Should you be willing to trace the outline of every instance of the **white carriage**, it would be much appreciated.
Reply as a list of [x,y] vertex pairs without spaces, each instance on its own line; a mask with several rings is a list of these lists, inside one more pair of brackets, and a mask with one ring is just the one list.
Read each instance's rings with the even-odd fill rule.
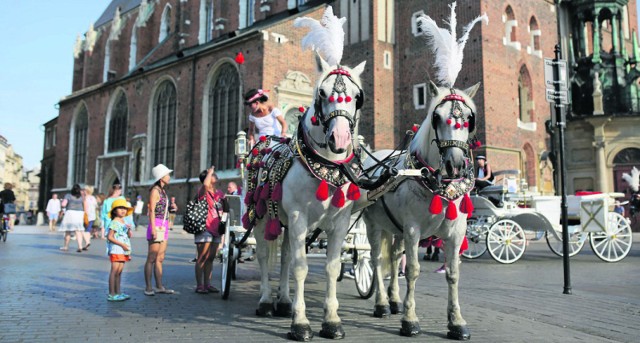
[[[545,238],[550,249],[558,256],[563,256],[562,240],[561,201],[560,196],[543,196],[519,190],[517,181],[518,171],[501,171],[494,173],[495,177],[503,176],[498,186],[489,186],[471,198],[475,208],[472,217],[468,219],[467,237],[470,248],[463,253],[464,257],[472,259],[480,257],[487,251],[498,262],[508,264],[515,262],[523,256],[527,246],[527,236],[525,232],[533,233],[529,238],[535,240]],[[580,252],[587,238],[595,254],[605,262],[616,262],[625,258],[629,252],[632,244],[632,232],[628,220],[621,215],[610,210],[613,206],[613,199],[625,195],[621,193],[608,193],[604,194],[592,194],[567,197],[569,241],[569,256],[573,256]]]

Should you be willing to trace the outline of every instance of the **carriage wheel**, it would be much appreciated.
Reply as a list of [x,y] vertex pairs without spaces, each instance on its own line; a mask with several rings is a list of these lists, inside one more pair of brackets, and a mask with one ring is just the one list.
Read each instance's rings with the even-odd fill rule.
[[235,260],[233,257],[234,247],[230,238],[230,233],[227,226],[226,234],[224,236],[223,245],[221,253],[222,257],[221,288],[221,293],[222,299],[228,299],[230,291],[231,277],[232,271],[235,267]]
[[343,276],[345,269],[345,263],[341,263],[341,265],[339,273],[337,278],[337,282],[341,282],[343,278]]
[[524,253],[526,248],[526,238],[525,233],[521,226],[513,220],[507,219],[501,219],[491,226],[487,235],[487,246],[489,254],[497,261],[504,264],[510,264],[520,259]]
[[629,223],[624,217],[619,214],[611,211],[608,215],[608,232],[592,232],[590,235],[590,244],[592,249],[597,256],[604,261],[609,262],[616,262],[625,258],[631,249],[632,241],[632,232]]
[[[569,232],[569,256],[573,256],[579,253],[582,249],[586,240],[582,236],[586,234],[582,232]],[[557,239],[555,235],[551,231],[546,231],[546,239],[548,246],[553,253],[559,256],[563,257],[563,243],[562,239]],[[562,238],[562,231],[557,231],[558,236]]]
[[[355,273],[354,277],[357,290],[361,298],[368,299],[372,296],[375,290],[373,265],[371,261],[371,250],[362,250],[354,249],[353,258],[354,263],[353,268]],[[356,246],[361,245],[368,245],[369,243],[366,234],[360,234],[356,233],[354,236],[354,242]]]
[[469,218],[467,221],[467,226],[466,235],[468,243],[468,249],[463,252],[462,256],[469,259],[473,259],[481,257],[487,250],[487,246],[486,241],[487,233],[484,229],[484,225],[478,225],[478,222],[484,223],[484,220],[479,220],[475,218]]

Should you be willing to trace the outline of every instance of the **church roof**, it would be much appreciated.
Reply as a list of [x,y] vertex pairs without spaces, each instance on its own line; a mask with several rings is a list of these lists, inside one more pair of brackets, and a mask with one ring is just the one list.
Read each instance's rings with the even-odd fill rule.
[[120,7],[120,13],[123,14],[139,6],[142,0],[112,0],[110,4],[95,23],[93,28],[97,28],[111,21],[112,20],[117,8]]

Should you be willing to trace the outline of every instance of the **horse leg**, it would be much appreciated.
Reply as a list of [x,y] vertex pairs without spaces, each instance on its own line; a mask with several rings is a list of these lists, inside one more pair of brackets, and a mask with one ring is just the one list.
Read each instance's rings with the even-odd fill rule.
[[369,213],[365,211],[364,215],[366,220],[367,234],[370,246],[371,246],[371,260],[374,270],[374,287],[376,287],[376,297],[373,316],[379,318],[388,317],[391,313],[387,294],[384,290],[384,277],[382,265],[384,262],[382,256],[382,229],[378,228],[375,222],[375,218],[370,218]]
[[400,264],[404,249],[403,238],[401,237],[396,237],[393,244],[393,249],[392,253],[393,259],[391,276],[390,285],[388,290],[388,294],[391,314],[397,314],[402,313],[401,303],[401,299],[399,293],[398,277],[399,264]]
[[420,334],[421,331],[418,318],[415,309],[415,287],[416,281],[420,273],[420,266],[418,258],[418,232],[413,237],[409,235],[405,236],[405,251],[407,260],[405,277],[407,285],[407,290],[404,302],[404,315],[401,321],[402,326],[400,332],[401,336],[414,336]]
[[458,285],[460,272],[459,263],[459,250],[464,232],[459,238],[450,240],[445,242],[446,270],[446,278],[448,285],[448,305],[447,309],[448,325],[448,330],[447,337],[451,339],[462,340],[466,340],[470,339],[470,332],[465,321],[461,314],[458,293]]
[[327,260],[325,268],[326,272],[326,290],[324,310],[324,319],[322,324],[322,328],[319,334],[322,338],[337,339],[341,339],[345,337],[345,333],[342,327],[340,319],[337,312],[339,305],[337,298],[337,278],[341,268],[340,256],[342,252],[342,245],[346,234],[341,234],[345,231],[341,227],[348,228],[348,222],[344,223],[337,223],[335,227],[338,228],[328,232],[327,256]]
[[256,315],[263,317],[273,317],[273,306],[271,294],[271,288],[269,280],[269,243],[264,238],[263,231],[264,233],[264,225],[262,225],[262,231],[257,227],[255,228],[256,250],[257,260],[260,267],[261,276],[260,297],[258,309],[256,309]]
[[288,231],[291,256],[293,267],[293,274],[295,289],[294,293],[291,332],[288,333],[288,338],[297,341],[308,341],[312,339],[313,335],[306,313],[306,305],[304,299],[304,282],[308,273],[308,267],[305,248],[306,230],[307,221],[298,212],[289,218],[290,225]]
[[281,253],[281,265],[280,280],[278,292],[278,297],[276,305],[275,316],[282,317],[291,317],[292,311],[292,303],[289,295],[290,291],[289,286],[289,273],[291,261],[288,231],[287,233],[285,231],[283,239]]

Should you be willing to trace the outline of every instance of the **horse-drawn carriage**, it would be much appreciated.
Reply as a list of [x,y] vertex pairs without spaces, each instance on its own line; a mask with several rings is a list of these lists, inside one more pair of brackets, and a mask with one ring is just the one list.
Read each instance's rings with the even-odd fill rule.
[[[515,262],[523,256],[527,246],[527,237],[526,232],[533,233],[533,240],[545,238],[550,249],[557,255],[563,256],[561,212],[561,198],[557,196],[544,196],[518,189],[518,171],[509,170],[493,173],[500,181],[497,185],[486,187],[471,197],[475,208],[472,217],[468,219],[467,234],[469,249],[463,253],[464,257],[471,259],[478,258],[488,251],[492,258],[501,263],[508,264]],[[588,238],[593,251],[602,261],[615,262],[622,260],[630,250],[632,242],[632,233],[628,220],[621,215],[610,210],[613,204],[612,199],[625,195],[621,193],[583,194],[567,196],[570,257],[579,253]]]

